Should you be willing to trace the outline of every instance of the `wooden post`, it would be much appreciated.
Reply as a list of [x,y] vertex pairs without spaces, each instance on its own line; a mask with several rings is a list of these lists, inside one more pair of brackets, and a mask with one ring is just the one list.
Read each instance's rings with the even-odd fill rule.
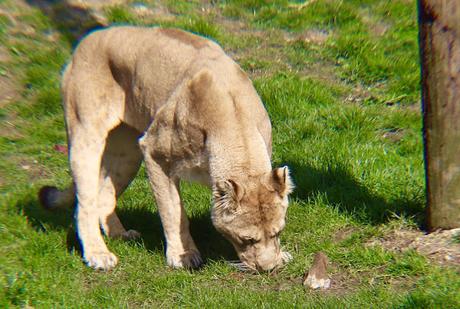
[[428,227],[430,231],[438,229],[447,229],[460,227],[460,0],[419,0],[419,14],[420,46],[422,73],[422,98],[424,129],[425,164],[427,185]]

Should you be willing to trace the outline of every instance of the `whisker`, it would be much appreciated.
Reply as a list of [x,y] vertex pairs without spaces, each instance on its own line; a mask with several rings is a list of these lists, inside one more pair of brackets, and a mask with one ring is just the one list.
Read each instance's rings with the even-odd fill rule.
[[234,267],[240,271],[247,272],[257,271],[254,268],[248,265],[247,264],[240,261],[228,261],[228,264]]

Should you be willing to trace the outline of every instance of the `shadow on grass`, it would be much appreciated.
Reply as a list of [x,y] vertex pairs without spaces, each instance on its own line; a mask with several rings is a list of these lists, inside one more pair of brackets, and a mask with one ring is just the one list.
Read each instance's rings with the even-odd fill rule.
[[[29,223],[35,230],[47,233],[49,229],[67,231],[67,248],[69,252],[75,250],[81,252],[81,248],[76,236],[73,218],[73,210],[69,209],[56,211],[49,211],[41,207],[36,197],[28,195],[19,201],[15,207],[19,213],[27,217]],[[218,233],[214,228],[211,221],[209,213],[204,213],[190,218],[190,227],[192,235],[202,255],[205,260],[235,260],[237,257],[231,244]],[[128,229],[135,229],[141,233],[141,240],[144,244],[145,248],[150,251],[165,251],[165,241],[160,218],[157,211],[151,211],[147,209],[117,208],[117,213],[124,226]]]
[[[38,8],[43,12],[43,14],[49,17],[53,24],[54,28],[60,32],[72,46],[75,46],[79,39],[91,31],[107,26],[106,21],[95,11],[84,4],[77,1],[61,0],[25,0],[30,6]],[[99,1],[101,5],[104,1]]]
[[319,193],[324,194],[330,204],[334,205],[341,211],[354,216],[363,223],[374,224],[380,224],[386,222],[395,215],[401,215],[414,218],[420,228],[425,229],[425,219],[424,204],[416,200],[404,199],[389,202],[371,192],[354,178],[345,168],[341,167],[329,168],[321,170],[313,167],[290,162],[285,162],[291,169],[296,188],[293,194],[294,198],[305,200],[312,198]]

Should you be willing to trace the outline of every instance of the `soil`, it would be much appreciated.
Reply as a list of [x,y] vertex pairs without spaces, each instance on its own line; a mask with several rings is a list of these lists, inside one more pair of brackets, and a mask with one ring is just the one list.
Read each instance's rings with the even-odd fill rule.
[[358,230],[356,227],[348,226],[350,227],[346,227],[339,230],[333,235],[332,239],[334,243],[339,243],[349,238],[352,234]]
[[439,230],[429,234],[427,234],[419,230],[404,229],[394,230],[386,234],[382,237],[372,239],[366,244],[369,246],[373,246],[378,245],[383,247],[384,249],[395,252],[404,252],[408,250],[414,250],[420,254],[425,256],[431,261],[440,265],[448,265],[460,267],[460,228],[447,230]]
[[19,89],[18,84],[8,71],[7,69],[3,69],[1,65],[6,64],[11,61],[11,57],[8,49],[4,46],[0,46],[0,108],[4,107],[11,102],[19,98],[20,92],[19,94]]
[[[8,49],[6,46],[0,45],[0,110],[20,99],[21,95],[21,87],[17,80],[8,69],[12,58]],[[7,113],[2,111],[0,115],[0,136],[12,139],[20,137],[20,135],[15,124],[16,115],[10,111]]]
[[0,108],[4,107],[5,106],[11,102],[17,99],[19,95],[16,85],[16,84],[12,79],[7,76],[0,75]]

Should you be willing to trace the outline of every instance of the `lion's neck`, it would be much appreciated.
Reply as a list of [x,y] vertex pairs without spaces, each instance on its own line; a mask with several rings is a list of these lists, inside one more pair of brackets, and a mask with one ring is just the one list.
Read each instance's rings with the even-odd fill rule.
[[211,137],[208,150],[210,151],[209,162],[210,174],[212,184],[229,179],[237,179],[246,178],[250,176],[260,175],[271,171],[271,164],[269,155],[264,141],[257,129],[255,132],[231,132],[229,136],[220,138],[214,142]]

